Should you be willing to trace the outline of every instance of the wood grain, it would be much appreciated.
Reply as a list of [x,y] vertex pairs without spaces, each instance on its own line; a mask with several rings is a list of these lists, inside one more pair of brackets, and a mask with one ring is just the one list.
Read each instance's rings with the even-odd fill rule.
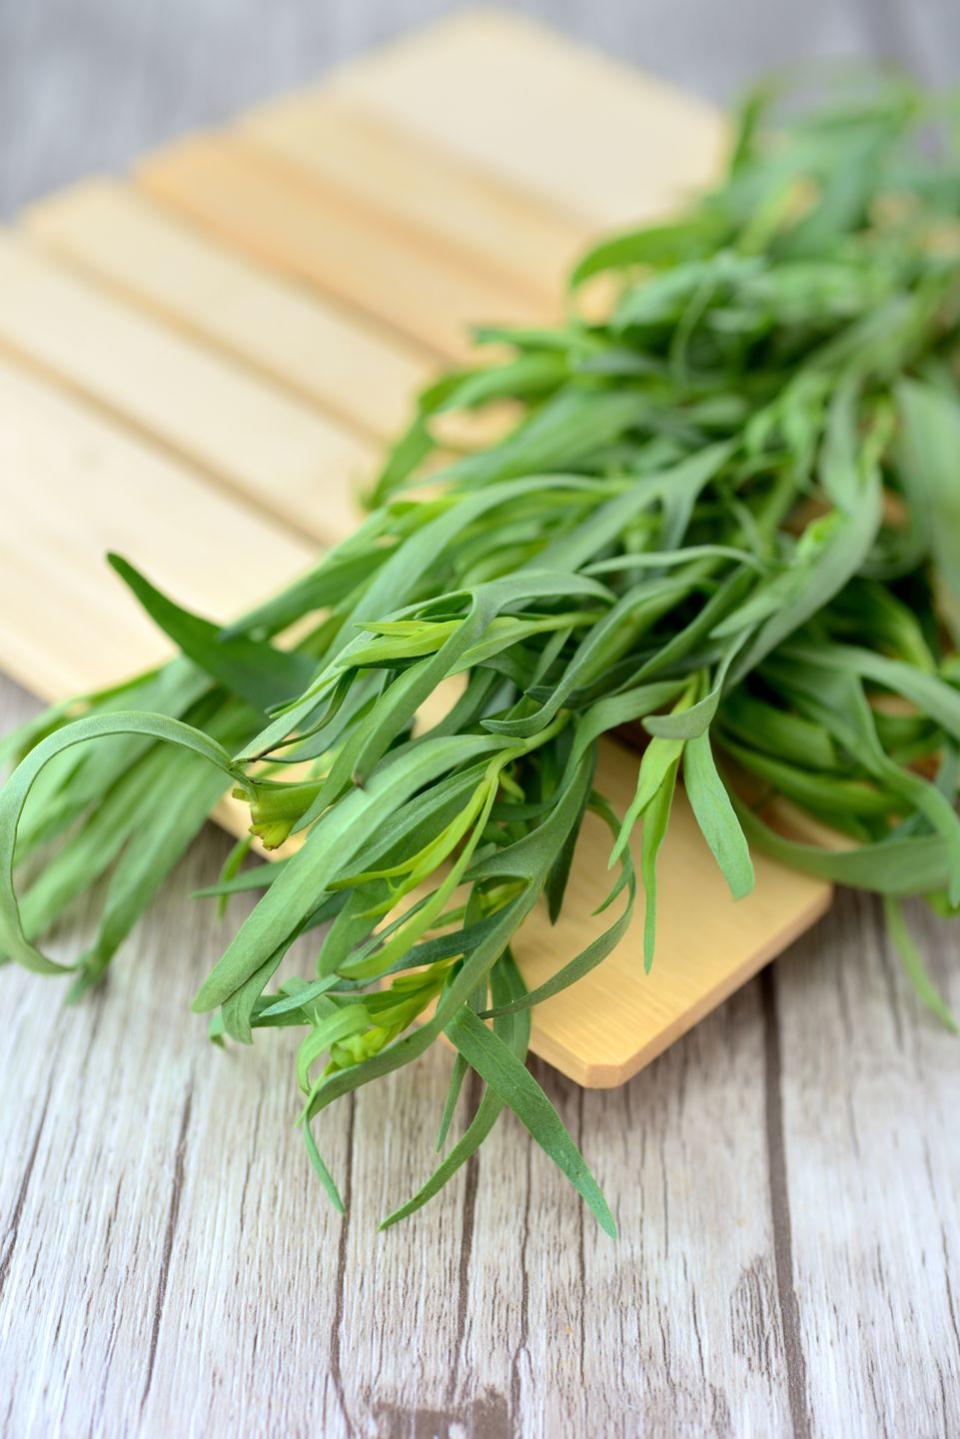
[[164,202],[268,266],[318,287],[323,294],[335,296],[369,319],[380,321],[388,331],[423,345],[436,357],[465,361],[471,354],[467,323],[483,317],[493,323],[541,323],[558,317],[557,303],[536,301],[514,284],[464,267],[441,249],[425,250],[419,238],[400,228],[378,225],[376,214],[356,205],[333,204],[321,187],[304,183],[303,168],[286,164],[237,136],[223,134],[188,139],[148,158],[136,167],[136,179],[156,201]]
[[511,185],[493,173],[463,164],[462,154],[444,150],[435,130],[428,141],[364,105],[341,97],[324,85],[314,91],[271,102],[239,120],[241,134],[270,152],[299,165],[335,200],[339,196],[358,202],[418,238],[421,249],[441,247],[481,271],[504,276],[549,307],[554,305],[572,264],[596,233],[597,225],[532,198],[528,185]]
[[662,215],[665,205],[677,205],[688,191],[700,189],[715,177],[723,156],[726,129],[718,109],[653,78],[638,87],[635,72],[607,57],[577,46],[505,12],[472,10],[439,24],[426,36],[413,36],[353,63],[332,78],[331,89],[346,99],[436,145],[448,145],[452,155],[536,197],[592,229],[620,227]]
[[[325,1116],[320,1141],[351,1206],[341,1223],[320,1197],[292,1123],[297,1109],[290,1038],[279,1030],[245,1053],[213,1051],[187,1010],[190,996],[223,939],[212,910],[185,897],[215,873],[228,848],[223,837],[208,830],[116,965],[107,990],[76,1010],[60,1011],[57,988],[15,969],[0,975],[10,1042],[0,1050],[5,1163],[0,1167],[0,1432],[22,1439],[81,1433],[202,1436],[225,1428],[269,1435],[555,1439],[556,1434],[605,1435],[950,1436],[960,1423],[960,1361],[954,1324],[960,1159],[950,1098],[957,1076],[956,1045],[919,1012],[876,927],[874,907],[846,897],[807,938],[625,1087],[585,1092],[540,1063],[534,1068],[610,1196],[622,1235],[615,1245],[597,1233],[521,1126],[505,1120],[465,1172],[415,1220],[378,1237],[375,1222],[425,1178],[451,1060],[441,1049]],[[948,934],[925,923],[922,936],[938,980],[960,1000]],[[35,703],[0,680],[3,728],[31,713]],[[60,954],[76,952],[90,921],[82,914],[59,937]]]
[[242,612],[305,569],[315,556],[313,546],[258,510],[237,501],[102,418],[75,399],[0,356],[0,411],[9,418],[0,427],[0,464],[5,522],[0,528],[0,648],[6,668],[48,700],[104,685],[148,667],[169,655],[170,645],[128,598],[103,558],[108,549],[135,556],[158,585],[186,597],[199,611],[215,615]]
[[257,379],[226,358],[205,350],[36,251],[17,237],[0,235],[0,283],[5,299],[0,309],[0,346],[5,346],[204,470],[215,480],[253,500],[261,509],[324,542],[336,539],[356,524],[355,488],[372,469],[376,451],[359,437],[305,407],[298,400]]
[[[945,1029],[920,1017],[884,933],[877,907],[866,897],[848,896],[823,944],[810,947],[806,965],[786,965],[777,990],[765,986],[778,1044],[772,1061],[780,1076],[783,1190],[790,1207],[781,1224],[781,1245],[790,1263],[797,1329],[794,1364],[797,1415],[846,1410],[859,1416],[861,1432],[893,1438],[906,1432],[954,1433],[960,1423],[958,1297],[960,1218],[960,1148],[956,1135],[957,1041]],[[958,1001],[956,939],[916,904],[909,915],[937,982]],[[868,1286],[873,1300],[868,1306],[861,1297]]]
[[60,255],[203,340],[214,343],[351,426],[382,439],[391,438],[407,420],[416,391],[430,379],[434,367],[418,349],[391,339],[354,313],[285,282],[151,204],[127,184],[104,178],[83,182],[30,208],[22,219],[31,234]]

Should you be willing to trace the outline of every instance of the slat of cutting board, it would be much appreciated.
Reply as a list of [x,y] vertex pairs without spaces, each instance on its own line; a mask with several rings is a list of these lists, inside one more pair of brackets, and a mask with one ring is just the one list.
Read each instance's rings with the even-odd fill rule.
[[0,475],[5,520],[0,529],[0,653],[4,667],[29,688],[50,700],[105,685],[166,658],[170,645],[130,599],[103,559],[110,548],[132,557],[161,586],[214,616],[238,614],[306,568],[314,559],[314,546],[220,490],[92,411],[84,403],[0,357]]
[[408,415],[413,398],[435,368],[423,350],[394,339],[360,317],[276,277],[164,211],[123,182],[98,176],[31,206],[21,220],[32,235],[103,280],[194,334],[241,358],[351,426],[384,439],[396,434]]
[[0,341],[131,422],[297,528],[329,543],[355,524],[354,486],[370,472],[375,452],[370,444],[222,357],[207,351],[34,251],[17,237],[0,235]]
[[[575,989],[541,1007],[535,1023],[534,1048],[580,1082],[601,1085],[621,1082],[709,1009],[821,913],[829,898],[828,887],[760,861],[758,893],[735,907],[726,894],[682,800],[663,856],[661,941],[653,977],[642,976],[638,943],[627,941],[620,952]],[[447,81],[436,66],[455,68],[458,89],[477,97],[490,83],[491,33],[499,33],[510,79],[496,94],[497,106],[513,106],[521,153],[535,160],[543,173],[527,177],[540,196],[537,212],[552,204],[559,215],[583,217],[585,206],[601,210],[602,186],[585,200],[561,152],[537,138],[537,126],[557,124],[556,106],[570,103],[556,75],[571,79],[572,48],[541,31],[531,53],[530,27],[516,21],[483,17],[477,30],[461,23],[400,48],[396,82],[372,89],[383,100],[371,101],[371,75],[389,70],[389,55],[351,67],[335,84],[337,91],[402,124],[405,148],[419,126],[415,90],[423,82],[442,94]],[[306,179],[304,162],[278,164],[238,142],[203,141],[199,181],[196,141],[184,145],[191,203],[177,206],[241,250],[330,292],[335,268],[310,259],[310,237],[318,240],[323,215],[331,216],[330,189]],[[440,255],[451,285],[424,291],[430,327],[435,348],[456,351],[464,295],[476,294],[482,266],[428,208],[424,228],[434,269]],[[521,943],[529,981],[536,982],[586,942],[591,932],[577,899],[592,900],[605,875],[602,846],[587,844],[579,858],[571,895],[573,914],[553,931],[540,918]],[[407,263],[413,230],[401,212],[395,226],[378,235],[379,250],[358,252],[386,255],[385,266],[348,294],[348,302],[384,317],[386,327],[403,330],[392,287]],[[577,96],[593,146],[601,147],[612,132],[608,125],[631,109],[630,89],[647,96],[646,82],[616,71],[616,82],[593,60],[586,62]],[[518,183],[517,160],[479,152],[476,126],[454,106],[438,148],[474,167],[479,182]],[[604,756],[605,786],[621,809],[631,795],[636,761],[611,745]],[[692,175],[690,146],[680,143],[669,186],[665,174],[654,202],[659,210]],[[188,574],[166,584],[184,601],[217,614],[229,609],[208,594],[199,598]],[[372,199],[339,194],[353,227],[369,224],[375,209]],[[120,543],[164,583],[164,576],[149,558],[153,534],[134,545]],[[685,135],[717,140],[718,124],[700,113]],[[109,491],[120,473],[114,467],[113,478],[100,476],[99,496],[104,523],[110,512]],[[105,617],[116,603],[114,582],[104,580],[97,597]],[[181,160],[167,153],[156,163],[181,186]],[[622,202],[635,211],[642,207],[632,179],[624,176]],[[262,206],[271,196],[281,202],[280,214],[270,216],[264,237]],[[231,170],[229,183],[219,191],[211,156]],[[527,55],[529,84],[517,85],[517,53]],[[284,228],[304,217],[309,236],[291,236]],[[177,322],[202,333],[210,318],[194,325],[185,313]],[[44,643],[55,648],[63,639],[51,624]],[[221,196],[208,214],[205,183]],[[247,348],[244,358],[263,368],[270,366]],[[36,525],[29,493],[25,499],[25,519]],[[71,550],[62,546],[61,561],[70,570]],[[625,984],[612,1004],[614,976]],[[244,175],[256,182],[245,192],[237,177]],[[0,625],[0,647],[8,647]],[[393,312],[382,312],[384,297]]]
[[238,128],[244,138],[304,168],[335,202],[339,195],[357,201],[420,237],[420,245],[441,245],[483,272],[503,275],[549,307],[555,306],[567,271],[595,227],[535,201],[498,178],[463,165],[462,160],[354,103],[320,89],[268,104],[242,119]]
[[595,228],[610,229],[664,216],[664,209],[716,178],[724,150],[725,134],[721,117],[713,106],[646,73],[642,74],[515,13],[493,9],[466,12],[389,45],[340,69],[322,87],[331,97],[344,98],[468,164]]
[[[269,272],[162,209],[124,181],[95,176],[34,204],[19,217],[20,226],[47,252],[127,299],[276,382],[359,436],[379,436],[380,442],[400,433],[420,389],[436,374],[436,363],[427,359],[426,351]],[[442,423],[446,443],[476,443],[495,429],[486,416],[444,416]],[[350,531],[357,518],[348,474],[339,487],[347,498],[342,512],[324,513],[321,537],[328,541]],[[257,494],[267,509],[285,509],[277,497],[284,487],[284,473],[274,468],[269,488]],[[289,503],[295,515],[301,513],[301,496],[292,493]],[[90,391],[96,369],[83,373],[83,386]],[[99,388],[98,400],[115,393],[113,385]],[[161,425],[153,431],[168,440]],[[373,452],[367,452],[367,469],[373,462]]]
[[342,299],[365,315],[379,318],[399,334],[428,346],[438,356],[462,361],[470,356],[466,327],[472,322],[539,323],[556,318],[558,305],[532,299],[513,284],[469,270],[438,247],[427,249],[401,227],[389,227],[375,211],[331,201],[323,189],[306,184],[301,166],[287,166],[231,133],[190,138],[148,158],[137,167],[137,181],[156,199],[171,205],[260,260]]

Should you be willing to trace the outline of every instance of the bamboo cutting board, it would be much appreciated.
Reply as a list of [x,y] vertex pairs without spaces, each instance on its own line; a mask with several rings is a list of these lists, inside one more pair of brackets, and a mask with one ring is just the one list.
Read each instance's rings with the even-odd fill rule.
[[[346,67],[315,89],[266,105],[219,132],[190,137],[144,159],[129,178],[89,180],[33,206],[0,240],[0,477],[7,522],[0,536],[0,664],[46,699],[111,682],[164,656],[166,648],[102,562],[105,549],[118,549],[184,604],[226,619],[283,584],[356,524],[353,491],[372,471],[381,442],[400,424],[414,393],[442,363],[464,359],[468,321],[543,322],[558,318],[565,268],[598,231],[666,213],[717,171],[724,139],[713,110],[512,15],[483,12],[461,16]],[[756,893],[734,905],[681,797],[663,853],[658,950],[652,974],[642,973],[640,915],[618,952],[579,984],[535,1010],[533,1050],[586,1086],[612,1086],[627,1079],[813,923],[829,905],[830,887],[759,857]],[[606,884],[606,846],[587,828],[571,882],[568,917],[552,930],[543,917],[530,923],[516,949],[528,983],[538,984],[589,940],[595,896]],[[600,763],[601,786],[621,811],[634,793],[636,758],[611,742]]]

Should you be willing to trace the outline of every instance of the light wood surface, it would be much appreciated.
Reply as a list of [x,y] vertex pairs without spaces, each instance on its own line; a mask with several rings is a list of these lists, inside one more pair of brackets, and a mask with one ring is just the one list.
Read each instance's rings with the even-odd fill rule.
[[[0,975],[8,1038],[0,1057],[0,1432],[23,1439],[76,1434],[207,1435],[231,1426],[246,1434],[498,1439],[516,1436],[951,1436],[960,1431],[957,1297],[960,1148],[954,1116],[959,1047],[918,1010],[884,939],[877,906],[844,895],[812,933],[622,1089],[590,1093],[535,1065],[612,1199],[622,1233],[615,1247],[596,1237],[521,1127],[506,1122],[452,1189],[408,1226],[377,1237],[375,1219],[424,1178],[450,1060],[442,1051],[326,1119],[325,1150],[353,1202],[346,1226],[321,1206],[291,1123],[297,1102],[284,1040],[235,1057],[211,1053],[185,1006],[223,942],[211,913],[184,896],[216,872],[228,846],[212,827],[119,960],[108,992],[78,1010],[61,1013],[55,989],[13,970]],[[179,131],[227,117],[245,102],[311,79],[320,66],[443,8],[443,0],[374,0],[360,7],[266,0],[131,6],[124,0],[45,0],[45,4],[0,7],[0,208],[6,212],[61,183],[128,160]],[[709,12],[691,0],[570,0],[554,17],[583,37],[724,100],[761,65],[810,53],[894,54],[944,78],[956,74],[958,12],[943,0],[740,4]],[[960,1008],[953,932],[917,915],[917,930],[937,983]],[[36,703],[0,679],[0,729],[24,720]],[[61,955],[77,953],[87,928],[82,918],[58,940]],[[625,174],[637,164],[643,137],[624,158]]]
[[334,204],[339,196],[358,201],[392,227],[399,225],[430,249],[442,247],[482,272],[505,276],[548,308],[555,307],[571,265],[595,233],[597,225],[533,198],[528,187],[513,186],[500,175],[464,165],[462,155],[437,144],[437,130],[428,141],[388,116],[378,116],[366,106],[320,88],[262,107],[239,122],[244,138],[302,167]]
[[0,652],[4,669],[48,700],[102,686],[151,666],[170,653],[170,645],[126,595],[103,559],[107,549],[138,556],[157,584],[189,598],[204,613],[235,613],[273,592],[314,560],[314,546],[259,510],[238,501],[16,363],[0,356],[0,470],[5,518],[0,530]]
[[465,361],[472,355],[466,326],[486,318],[492,323],[538,323],[557,317],[558,305],[533,299],[514,285],[465,267],[440,248],[426,249],[419,238],[400,227],[386,226],[377,212],[335,202],[296,165],[289,165],[244,140],[240,133],[189,138],[138,164],[136,178],[150,195],[185,214],[264,263],[340,298],[368,318],[381,319],[386,330],[425,346],[436,357]]
[[328,543],[350,530],[357,520],[353,491],[374,465],[376,451],[370,444],[219,355],[213,354],[36,252],[20,239],[0,236],[0,343],[204,470],[213,479],[251,499],[268,515],[278,515],[301,531]]
[[[31,239],[0,237],[0,281],[13,297],[0,314],[0,342],[128,425],[302,532],[329,542],[350,534],[356,522],[352,483],[375,463],[369,441],[236,363],[260,352],[256,329],[219,331],[219,351],[181,332],[210,333],[217,254],[205,249],[200,277],[190,232],[167,220],[157,238],[150,205],[119,186],[92,185],[35,208],[27,217]],[[560,243],[567,261],[586,230],[535,200],[525,223],[523,197],[473,161],[471,110],[445,127],[442,148],[408,140],[401,122],[371,124],[339,101],[330,108],[321,90],[261,111],[230,134],[188,141],[140,164],[138,173],[153,195],[177,204],[187,194],[192,220],[210,223],[210,206],[227,201],[233,243],[267,222],[286,248],[335,260],[323,278],[343,306],[362,302],[363,311],[426,337],[463,332],[468,306],[509,290],[535,319],[542,300],[524,270],[505,278],[497,256],[511,252],[515,225],[520,256],[529,255],[544,233],[545,273],[558,306]],[[734,905],[686,805],[680,800],[661,865],[662,912],[656,969],[647,977],[641,964],[642,913],[611,963],[536,1010],[532,1048],[581,1083],[600,1087],[621,1084],[824,913],[830,887],[758,858],[758,889],[747,901]],[[163,549],[178,542],[169,528],[153,528],[151,504],[118,468],[101,465],[95,481],[103,541],[93,526],[79,576],[58,590],[56,575],[72,563],[61,553],[55,574],[44,554],[45,605],[29,639],[38,656],[35,675],[21,636],[14,643],[13,669],[33,688],[54,698],[45,672],[68,664],[83,672],[83,633],[57,623],[56,611],[77,584],[93,604],[90,556],[108,545],[108,518],[116,508],[144,531],[125,550],[150,576],[171,570]],[[586,836],[565,917],[555,928],[539,913],[517,946],[518,960],[531,983],[540,983],[600,931],[589,915],[608,885],[603,846]],[[514,68],[529,67],[530,85],[504,89],[498,107],[512,106],[518,130],[535,137],[553,118],[541,57],[553,55],[566,84],[576,79],[584,104],[610,87],[588,62],[580,73],[559,41],[531,47],[528,28],[504,22],[497,32]],[[470,73],[475,41],[481,72],[493,22],[486,17],[427,36],[412,45],[425,84],[433,74],[442,92],[448,66]],[[21,565],[43,548],[51,491],[39,485],[21,489]],[[637,759],[617,745],[606,750],[602,787],[619,813],[626,811],[635,788]],[[209,582],[194,586],[180,570],[175,596],[190,607],[229,618],[235,593],[211,596]],[[99,634],[111,636],[119,595],[111,574],[101,571]],[[219,516],[201,503],[189,511],[190,531],[219,547]],[[257,270],[241,260],[219,309],[254,275],[253,305],[266,305]],[[309,157],[330,151],[341,133],[347,141],[340,170],[330,183]],[[112,642],[118,677],[144,664],[139,654]],[[357,406],[364,404],[374,431],[379,395],[358,380]],[[246,832],[247,817],[230,806],[219,817],[235,832]],[[69,483],[72,445],[58,451],[60,483]],[[182,325],[170,327],[157,292],[173,299]],[[301,395],[311,381],[306,356],[295,350]],[[78,685],[86,690],[103,676],[101,655]],[[247,570],[253,599],[263,592],[256,564]],[[338,336],[331,333],[327,372],[335,368]],[[350,170],[367,172],[367,187],[346,182]],[[349,92],[363,66],[337,82]],[[406,45],[393,57],[402,70],[412,50]],[[275,365],[275,340],[259,370]],[[444,176],[456,174],[448,202]],[[681,126],[677,154],[690,142]],[[321,227],[327,249],[311,241]],[[395,372],[388,403],[396,406]],[[133,280],[141,265],[151,279]],[[389,353],[410,354],[392,341]],[[155,299],[146,312],[139,295]]]
[[717,109],[646,74],[638,85],[636,71],[555,35],[545,44],[543,29],[511,14],[507,30],[502,12],[478,10],[449,19],[428,35],[407,37],[343,69],[331,82],[332,91],[435,145],[448,146],[452,155],[595,229],[611,229],[662,215],[665,202],[673,205],[714,179],[724,154],[725,136]]
[[316,293],[306,293],[160,209],[128,185],[105,177],[80,183],[31,207],[22,220],[31,234],[53,251],[198,337],[243,360],[348,425],[384,440],[393,437],[407,420],[415,394],[425,384],[435,367],[419,349],[387,337],[382,330]]

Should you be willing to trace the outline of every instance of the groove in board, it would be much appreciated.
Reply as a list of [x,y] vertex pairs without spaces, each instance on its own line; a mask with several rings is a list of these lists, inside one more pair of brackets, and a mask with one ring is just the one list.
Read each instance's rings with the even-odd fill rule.
[[329,96],[322,90],[299,94],[264,106],[240,120],[241,135],[301,166],[334,193],[352,196],[420,237],[422,245],[443,247],[470,264],[493,275],[501,274],[549,306],[556,304],[570,266],[592,237],[594,227],[561,214],[494,178],[463,164],[462,160],[343,99]]
[[168,213],[123,181],[97,176],[29,206],[20,222],[36,240],[198,337],[218,345],[345,422],[381,439],[391,437],[406,422],[415,393],[429,378],[434,367],[419,348],[390,338],[361,318],[270,273]]
[[433,355],[460,362],[474,357],[468,335],[470,323],[542,323],[558,319],[559,303],[536,302],[518,287],[482,275],[438,250],[429,252],[400,229],[388,227],[378,214],[312,187],[301,167],[283,162],[235,136],[224,133],[188,138],[148,157],[135,168],[135,178],[155,199],[174,207],[262,262],[312,284],[400,334],[427,347]]
[[113,548],[134,560],[156,583],[212,616],[240,613],[284,584],[314,561],[314,547],[121,430],[78,400],[0,357],[0,475],[6,520],[0,528],[0,650],[5,668],[30,689],[49,700],[105,686],[167,658],[171,646],[133,601],[105,562],[104,552]]
[[345,99],[430,144],[447,148],[461,164],[467,163],[595,228],[623,227],[660,217],[717,176],[727,140],[724,119],[712,105],[646,73],[642,74],[513,12],[472,10],[398,40],[341,68],[324,82],[324,93]]
[[250,375],[244,368],[188,340],[9,234],[0,234],[0,341],[144,431],[299,530],[329,542],[356,524],[353,488],[370,474],[376,449],[280,389]]

